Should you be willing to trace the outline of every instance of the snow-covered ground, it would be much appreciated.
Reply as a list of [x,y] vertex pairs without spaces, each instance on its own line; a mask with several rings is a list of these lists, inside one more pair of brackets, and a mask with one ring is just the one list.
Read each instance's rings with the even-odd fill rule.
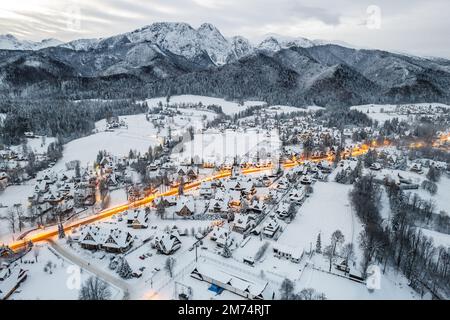
[[441,108],[446,109],[450,108],[450,106],[445,104],[437,103],[419,103],[415,104],[396,105],[388,104],[382,105],[376,104],[364,105],[352,106],[351,109],[357,110],[366,113],[369,118],[376,120],[381,124],[385,121],[390,120],[394,118],[398,118],[400,120],[408,120],[410,116],[413,119],[413,115],[401,114],[397,112],[397,107],[408,107],[415,108],[413,107],[422,108],[427,108],[431,106],[431,110],[436,110],[436,108]]
[[[261,101],[245,101],[242,106],[235,102],[229,101],[223,100],[225,99],[211,97],[194,95],[180,95],[170,97],[169,105],[180,104],[184,103],[189,104],[197,104],[201,102],[204,106],[214,105],[221,106],[224,113],[231,115],[243,111],[248,107],[253,106],[259,106],[267,104]],[[150,108],[158,106],[160,102],[164,105],[168,104],[167,103],[166,97],[162,97],[158,98],[154,98],[145,100]]]
[[54,168],[57,171],[66,169],[65,164],[74,160],[80,160],[82,165],[93,164],[99,151],[105,150],[117,156],[121,156],[128,155],[130,149],[140,152],[146,152],[151,145],[153,147],[161,143],[161,136],[157,134],[157,131],[150,122],[146,121],[145,114],[120,117],[120,120],[124,120],[129,128],[120,128],[113,131],[105,131],[106,127],[106,121],[102,120],[96,123],[96,127],[97,133],[78,139],[72,141],[65,145],[62,159],[58,161]]
[[351,208],[348,194],[352,187],[348,185],[339,184],[335,182],[330,177],[330,182],[317,182],[314,186],[314,193],[303,205],[299,210],[296,218],[287,228],[280,237],[278,241],[283,244],[293,246],[308,251],[315,248],[317,237],[320,232],[321,236],[322,248],[330,243],[331,234],[338,229],[343,233],[346,243],[353,243],[358,258],[359,247],[357,241],[358,235],[362,229],[361,225]]
[[[28,276],[26,280],[16,291],[10,298],[16,300],[78,300],[79,292],[78,281],[76,277],[78,273],[77,268],[74,264],[51,251],[46,243],[39,246],[39,254],[37,258],[38,262],[36,264],[33,250],[22,258],[22,263],[19,262],[21,268],[28,271]],[[80,285],[93,274],[81,269],[80,274]],[[113,299],[121,298],[120,291],[116,288],[110,285],[110,289]]]
[[[407,280],[403,277],[389,272],[381,275],[380,289],[369,291],[365,284],[358,283],[342,277],[322,271],[314,269],[309,265],[303,272],[298,282],[296,282],[296,289],[300,290],[303,288],[312,288],[319,292],[324,293],[327,299],[338,300],[406,300],[421,298],[411,288],[407,286]],[[316,268],[318,264],[325,264],[328,262],[320,261],[322,257],[316,256],[313,262]],[[329,270],[323,267],[321,269]]]
[[[40,137],[32,138],[26,138],[26,145],[27,143],[28,152],[32,151],[36,154],[41,154],[47,152],[48,146],[57,139],[53,138],[55,137],[44,137],[38,136]],[[16,145],[18,146],[13,146],[12,145],[11,150],[18,152],[21,152],[23,149],[22,145]]]

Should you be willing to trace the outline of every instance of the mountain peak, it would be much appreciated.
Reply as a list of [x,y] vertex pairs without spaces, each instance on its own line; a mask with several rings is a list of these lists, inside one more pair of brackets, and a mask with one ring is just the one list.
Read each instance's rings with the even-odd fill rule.
[[7,50],[39,50],[47,47],[51,47],[60,45],[64,42],[54,39],[45,39],[40,42],[37,42],[25,40],[20,40],[11,34],[7,34],[3,35],[0,35],[0,49]]
[[220,33],[220,32],[213,24],[209,23],[203,23],[198,29],[197,31],[200,32],[208,31],[209,32]]

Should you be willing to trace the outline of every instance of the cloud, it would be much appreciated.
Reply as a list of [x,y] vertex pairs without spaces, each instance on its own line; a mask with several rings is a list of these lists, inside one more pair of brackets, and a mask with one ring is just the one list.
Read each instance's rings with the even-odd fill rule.
[[[82,37],[105,37],[133,30],[158,21],[177,21],[186,22],[197,28],[204,22],[209,22],[217,26],[225,36],[242,35],[256,41],[268,33],[277,33],[293,37],[305,37],[315,39],[340,40],[357,45],[427,55],[437,55],[450,57],[450,39],[447,35],[450,25],[450,20],[445,16],[450,8],[448,0],[423,1],[419,0],[363,0],[357,1],[345,0],[157,0],[21,0],[17,1],[0,1],[0,33],[10,33],[32,40],[54,37],[67,41]],[[381,10],[381,28],[367,29],[368,14],[367,7],[375,3]]]

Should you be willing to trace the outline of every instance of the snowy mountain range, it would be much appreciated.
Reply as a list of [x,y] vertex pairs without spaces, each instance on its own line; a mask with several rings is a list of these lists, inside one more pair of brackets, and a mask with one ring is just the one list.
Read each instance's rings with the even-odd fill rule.
[[131,97],[153,95],[164,95],[168,92],[209,95],[234,99],[248,98],[267,101],[276,104],[307,105],[340,105],[375,103],[408,103],[428,101],[450,103],[450,61],[445,59],[431,59],[384,51],[358,48],[344,43],[269,35],[258,44],[253,44],[242,36],[227,38],[213,25],[205,23],[196,29],[185,23],[161,23],[152,24],[134,31],[102,39],[81,39],[62,44],[56,40],[45,40],[41,42],[20,41],[12,36],[0,36],[0,72],[0,96],[23,94],[35,96],[84,97]]
[[20,40],[10,34],[0,35],[0,50],[38,50],[49,47],[55,47],[64,43],[56,39],[45,39],[39,42],[35,42],[27,40]]
[[158,22],[130,32],[103,39],[80,39],[65,43],[55,39],[46,39],[39,42],[34,42],[26,40],[21,41],[11,35],[0,35],[0,50],[40,50],[45,48],[58,46],[78,51],[85,51],[103,48],[112,48],[120,44],[130,43],[135,44],[149,42],[157,45],[161,48],[191,60],[205,52],[206,52],[213,63],[219,66],[239,59],[253,53],[257,50],[276,51],[294,46],[307,48],[315,46],[336,43],[344,46],[353,47],[342,42],[330,42],[322,40],[310,40],[302,37],[294,38],[269,33],[259,44],[254,45],[247,39],[241,36],[236,36],[229,38],[224,37],[214,25],[207,23],[202,24],[197,30],[186,23],[174,23]]

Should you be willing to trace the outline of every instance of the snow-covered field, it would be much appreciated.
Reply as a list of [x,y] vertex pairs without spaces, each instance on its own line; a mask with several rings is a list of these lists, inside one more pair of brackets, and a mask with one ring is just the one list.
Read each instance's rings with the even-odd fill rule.
[[351,109],[357,110],[367,114],[368,117],[379,122],[381,125],[384,121],[391,120],[394,118],[398,118],[400,120],[408,120],[412,115],[408,116],[407,114],[399,114],[397,111],[397,107],[409,107],[428,108],[430,105],[432,110],[434,110],[437,108],[450,108],[450,106],[448,105],[437,103],[418,103],[416,104],[394,105],[390,104],[380,105],[376,104],[364,105],[352,106]]
[[[261,101],[245,101],[242,106],[235,102],[229,101],[223,100],[225,99],[211,97],[194,95],[180,95],[170,97],[169,105],[180,104],[184,103],[189,104],[197,104],[201,102],[204,106],[214,105],[221,106],[224,113],[231,115],[243,111],[248,107],[253,106],[259,106],[267,104]],[[166,97],[162,97],[158,98],[154,98],[145,100],[150,108],[158,106],[160,102],[164,105],[167,104]]]
[[80,160],[83,166],[90,164],[92,165],[95,160],[97,155],[100,150],[105,150],[117,156],[121,156],[128,155],[130,149],[140,152],[146,152],[150,146],[155,146],[161,143],[161,136],[157,134],[157,131],[150,122],[146,121],[145,114],[120,117],[120,120],[124,120],[129,128],[120,128],[113,131],[105,131],[106,127],[106,121],[102,120],[96,123],[96,127],[97,133],[78,139],[72,141],[65,145],[63,154],[63,158],[58,161],[54,168],[56,170],[65,170],[65,164],[74,160]]
[[[324,293],[327,299],[338,300],[407,300],[420,298],[407,284],[407,280],[401,276],[388,273],[381,276],[380,289],[369,291],[366,285],[349,280],[338,276],[314,269],[309,265],[302,274],[300,279],[296,284],[296,288],[314,288],[316,291]],[[318,261],[321,257],[317,256],[313,264],[322,263],[326,265],[326,261]]]
[[[10,299],[19,300],[74,300],[78,299],[79,292],[79,288],[76,277],[78,274],[77,268],[74,264],[50,251],[48,245],[42,243],[39,247],[38,263],[23,263],[26,262],[35,261],[33,250],[25,256],[24,256],[20,267],[28,271],[28,275],[27,279],[11,297]],[[81,269],[79,275],[81,275],[79,284],[81,284],[93,274]],[[120,291],[116,288],[111,286],[110,289],[113,299],[120,298]],[[47,271],[43,270],[47,267]]]
[[287,228],[280,237],[278,241],[283,244],[300,248],[306,251],[310,251],[310,247],[315,248],[316,240],[319,233],[321,234],[322,244],[323,247],[330,243],[331,234],[336,230],[340,230],[344,235],[346,243],[353,243],[358,254],[358,246],[357,239],[362,227],[357,218],[352,211],[348,195],[352,186],[335,183],[331,177],[329,182],[317,182],[314,186],[314,193],[303,205],[299,210],[296,218]]

